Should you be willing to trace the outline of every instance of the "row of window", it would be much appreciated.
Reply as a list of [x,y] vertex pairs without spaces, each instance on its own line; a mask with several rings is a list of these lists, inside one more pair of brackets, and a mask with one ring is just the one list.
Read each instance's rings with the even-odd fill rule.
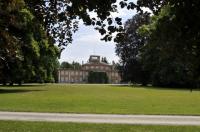
[[71,78],[65,77],[61,77],[61,82],[82,82],[84,80],[81,78]]
[[[88,75],[88,72],[76,71],[61,71],[60,74],[63,75],[70,75],[75,76],[73,75],[78,76],[83,76],[81,75],[86,76]],[[118,77],[118,73],[117,72],[113,72],[112,74],[111,72],[111,76],[116,77]]]
[[[72,83],[79,82],[83,82],[84,81],[83,78],[71,78],[65,77],[61,77],[61,82]],[[115,79],[116,80],[112,80],[113,83],[119,83],[119,80]]]
[[116,72],[112,73],[111,72],[111,76],[116,77],[118,77],[118,73]]
[[110,67],[106,66],[85,66],[85,68],[86,70],[93,69],[106,70],[110,70]]
[[109,73],[108,76],[113,78],[114,77],[119,77],[119,73],[115,72],[111,72],[113,73]]
[[61,71],[60,74],[63,75],[88,75],[88,73],[87,72],[77,71]]

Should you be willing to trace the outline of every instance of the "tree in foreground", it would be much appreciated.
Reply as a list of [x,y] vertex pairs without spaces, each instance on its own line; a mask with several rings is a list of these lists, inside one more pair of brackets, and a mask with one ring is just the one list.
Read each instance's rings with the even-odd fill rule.
[[20,84],[23,82],[53,82],[55,81],[53,73],[57,68],[57,59],[59,54],[59,50],[54,44],[54,40],[49,36],[46,33],[43,26],[37,22],[37,18],[32,14],[26,6],[23,0],[15,0],[11,1],[0,1],[0,16],[1,14],[0,23],[0,61],[1,65],[0,70],[0,82],[4,84],[9,83],[11,84],[16,83]]
[[[1,67],[2,80],[8,79],[9,80],[17,80],[22,76],[17,76],[19,73],[29,78],[35,75],[39,75],[43,78],[46,78],[47,72],[52,70],[46,70],[43,65],[41,65],[43,59],[42,55],[46,53],[52,53],[49,58],[53,58],[57,55],[56,48],[51,45],[57,43],[62,51],[63,47],[72,42],[72,34],[78,30],[78,23],[81,19],[85,25],[93,25],[103,36],[103,40],[108,41],[113,39],[112,33],[118,32],[114,40],[118,42],[124,39],[124,34],[120,32],[124,31],[120,17],[113,18],[111,14],[113,12],[117,12],[117,7],[132,9],[137,9],[141,15],[145,12],[140,8],[145,7],[151,10],[153,14],[157,16],[152,25],[146,27],[147,30],[141,31],[145,34],[148,34],[149,39],[143,49],[141,56],[144,64],[142,69],[151,71],[150,78],[154,83],[154,80],[159,80],[157,84],[161,84],[165,73],[169,73],[167,68],[161,68],[167,64],[173,62],[171,69],[171,73],[175,72],[178,77],[182,75],[178,73],[188,73],[183,75],[191,79],[189,82],[194,82],[195,85],[199,84],[199,51],[199,11],[199,1],[193,0],[187,0],[183,1],[177,0],[138,0],[137,3],[130,2],[126,0],[121,0],[117,6],[117,0],[89,0],[85,1],[81,0],[39,0],[35,1],[25,0],[9,0],[5,1],[0,1],[0,43],[1,41],[0,60]],[[176,57],[172,58],[171,52],[175,52]],[[97,14],[94,18],[90,13]],[[168,74],[171,76],[176,79],[173,74]],[[179,54],[181,50],[185,54]],[[188,64],[182,64],[183,60]],[[45,44],[48,44],[47,49]],[[165,10],[162,8],[168,8]],[[178,57],[184,55],[184,57]],[[168,84],[171,84],[170,80]]]
[[[199,49],[200,49],[199,45],[200,35],[199,36],[200,30],[200,24],[195,22],[196,21],[200,20],[200,15],[197,13],[200,9],[197,5],[199,5],[200,3],[195,1],[184,1],[181,5],[173,6],[167,5],[162,8],[160,13],[152,18],[152,23],[149,25],[144,27],[147,36],[149,36],[149,41],[144,47],[142,56],[144,67],[150,71],[152,84],[158,86],[183,87],[198,87],[200,83],[200,75],[199,70],[200,66],[199,53],[200,55]],[[190,14],[187,14],[189,10]],[[195,4],[196,6],[192,5]]]
[[[17,82],[20,84],[22,81],[27,82],[31,81],[42,82],[52,82],[53,80],[52,71],[55,75],[55,70],[58,63],[57,58],[63,47],[72,42],[72,35],[78,28],[78,23],[81,19],[85,25],[95,25],[95,27],[102,35],[106,34],[105,28],[107,28],[105,22],[106,21],[110,24],[118,24],[115,26],[109,26],[107,30],[109,34],[103,39],[105,40],[110,39],[113,32],[122,30],[122,24],[120,18],[112,19],[110,12],[116,12],[117,6],[115,5],[116,1],[114,0],[91,0],[87,1],[77,0],[48,0],[50,1],[42,0],[35,1],[23,0],[9,0],[7,1],[0,1],[0,48],[0,65],[1,63],[0,71],[1,75],[0,76],[1,82],[5,84],[5,83],[9,82],[12,86],[12,84]],[[96,18],[90,16],[89,12],[93,12],[97,15]],[[60,48],[59,49],[53,44],[57,43]],[[73,65],[78,66],[77,63]]]
[[148,80],[148,72],[143,69],[142,66],[140,59],[141,49],[145,44],[147,42],[147,38],[145,35],[144,37],[139,34],[138,31],[139,27],[150,22],[150,19],[149,14],[138,14],[133,17],[133,18],[128,20],[125,24],[125,30],[124,39],[119,42],[116,46],[116,52],[117,54],[120,58],[120,62],[121,64],[120,69],[119,69],[122,74],[123,81],[130,81],[134,83],[139,83],[145,85],[147,84]]
[[[133,54],[140,52],[136,56],[140,63],[140,68],[145,71],[147,71],[148,78],[148,82],[156,86],[181,87],[199,87],[200,83],[200,62],[199,58],[200,50],[199,44],[200,40],[200,26],[199,22],[200,20],[199,9],[200,1],[191,0],[181,1],[177,0],[173,1],[169,0],[165,1],[151,1],[145,2],[140,0],[141,4],[148,7],[153,12],[150,24],[142,25],[136,31],[143,37],[148,39],[142,46],[143,47],[130,49],[129,46],[130,45],[124,46],[123,50],[120,49],[121,45],[118,44],[118,49],[117,53],[123,52],[127,54],[130,52],[132,56]],[[132,65],[125,70],[132,70],[136,72],[141,70],[135,69],[138,63],[132,62]],[[125,56],[120,56],[121,60],[126,60],[122,63],[123,64],[129,65],[129,58],[127,61]],[[138,77],[137,73],[131,74],[131,75],[140,78],[141,73]],[[136,38],[138,46],[141,38]],[[130,25],[129,30],[135,30]],[[135,42],[133,39],[128,44]],[[128,75],[129,80],[134,82]],[[132,36],[130,32],[127,36]],[[144,79],[146,77],[141,77]]]

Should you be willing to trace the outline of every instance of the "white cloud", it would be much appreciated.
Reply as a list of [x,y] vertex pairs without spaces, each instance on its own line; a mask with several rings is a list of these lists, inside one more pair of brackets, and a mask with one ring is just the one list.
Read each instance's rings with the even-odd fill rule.
[[65,50],[62,53],[62,55],[60,61],[69,61],[67,62],[77,61],[81,63],[82,63],[82,61],[86,62],[89,58],[90,55],[94,54],[106,57],[110,61],[108,62],[112,62],[113,60],[117,62],[118,61],[118,57],[115,54],[115,44],[112,42],[105,42],[100,40],[101,36],[102,37],[98,32],[93,29],[93,27],[88,27],[82,26],[75,36],[74,35],[74,40],[72,44],[67,46]]
[[[89,58],[90,55],[94,54],[99,55],[105,57],[111,62],[114,60],[116,63],[119,59],[115,53],[115,43],[113,42],[106,42],[99,40],[103,37],[97,32],[99,31],[94,30],[94,27],[90,26],[84,26],[82,22],[80,22],[80,24],[79,31],[75,34],[73,38],[74,40],[72,44],[67,46],[65,50],[62,53],[61,57],[60,62],[65,61],[71,62],[73,61],[77,61],[81,63],[82,63],[82,61],[86,62]],[[121,17],[123,21],[121,22],[125,22],[128,19],[132,17],[136,12],[136,11],[124,9],[119,9],[119,12],[117,13],[112,13],[112,17]],[[91,13],[92,16],[95,16],[95,13]],[[137,0],[132,0],[135,1]]]

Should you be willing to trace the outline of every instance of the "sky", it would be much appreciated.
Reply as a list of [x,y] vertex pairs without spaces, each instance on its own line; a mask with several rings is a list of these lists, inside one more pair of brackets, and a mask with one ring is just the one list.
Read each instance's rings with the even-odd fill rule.
[[[75,61],[81,63],[86,63],[88,60],[90,55],[99,55],[102,57],[106,57],[107,59],[110,63],[113,61],[117,62],[119,61],[119,57],[116,55],[115,50],[115,45],[116,45],[113,41],[109,42],[105,42],[100,40],[102,37],[99,33],[98,31],[94,30],[94,27],[90,26],[86,26],[81,23],[80,22],[79,29],[75,34],[73,37],[73,41],[72,44],[68,45],[62,53],[59,61],[61,62],[66,61],[71,63],[71,62]],[[119,9],[119,12],[117,13],[113,13],[112,16],[115,17],[117,16],[122,18],[122,19],[123,24],[126,20],[131,18],[136,12],[137,11],[124,9]]]

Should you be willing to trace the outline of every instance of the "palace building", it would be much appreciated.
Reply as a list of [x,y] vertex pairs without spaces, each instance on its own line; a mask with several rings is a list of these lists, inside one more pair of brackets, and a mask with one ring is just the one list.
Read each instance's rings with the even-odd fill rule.
[[58,75],[59,83],[88,83],[88,76],[90,72],[101,72],[106,73],[106,74],[108,78],[108,83],[116,84],[121,82],[121,78],[119,74],[117,69],[116,71],[116,67],[115,64],[110,65],[106,63],[100,61],[100,56],[92,55],[91,55],[89,59],[88,63],[82,65],[82,66],[79,70],[71,69],[59,69],[58,71]]

